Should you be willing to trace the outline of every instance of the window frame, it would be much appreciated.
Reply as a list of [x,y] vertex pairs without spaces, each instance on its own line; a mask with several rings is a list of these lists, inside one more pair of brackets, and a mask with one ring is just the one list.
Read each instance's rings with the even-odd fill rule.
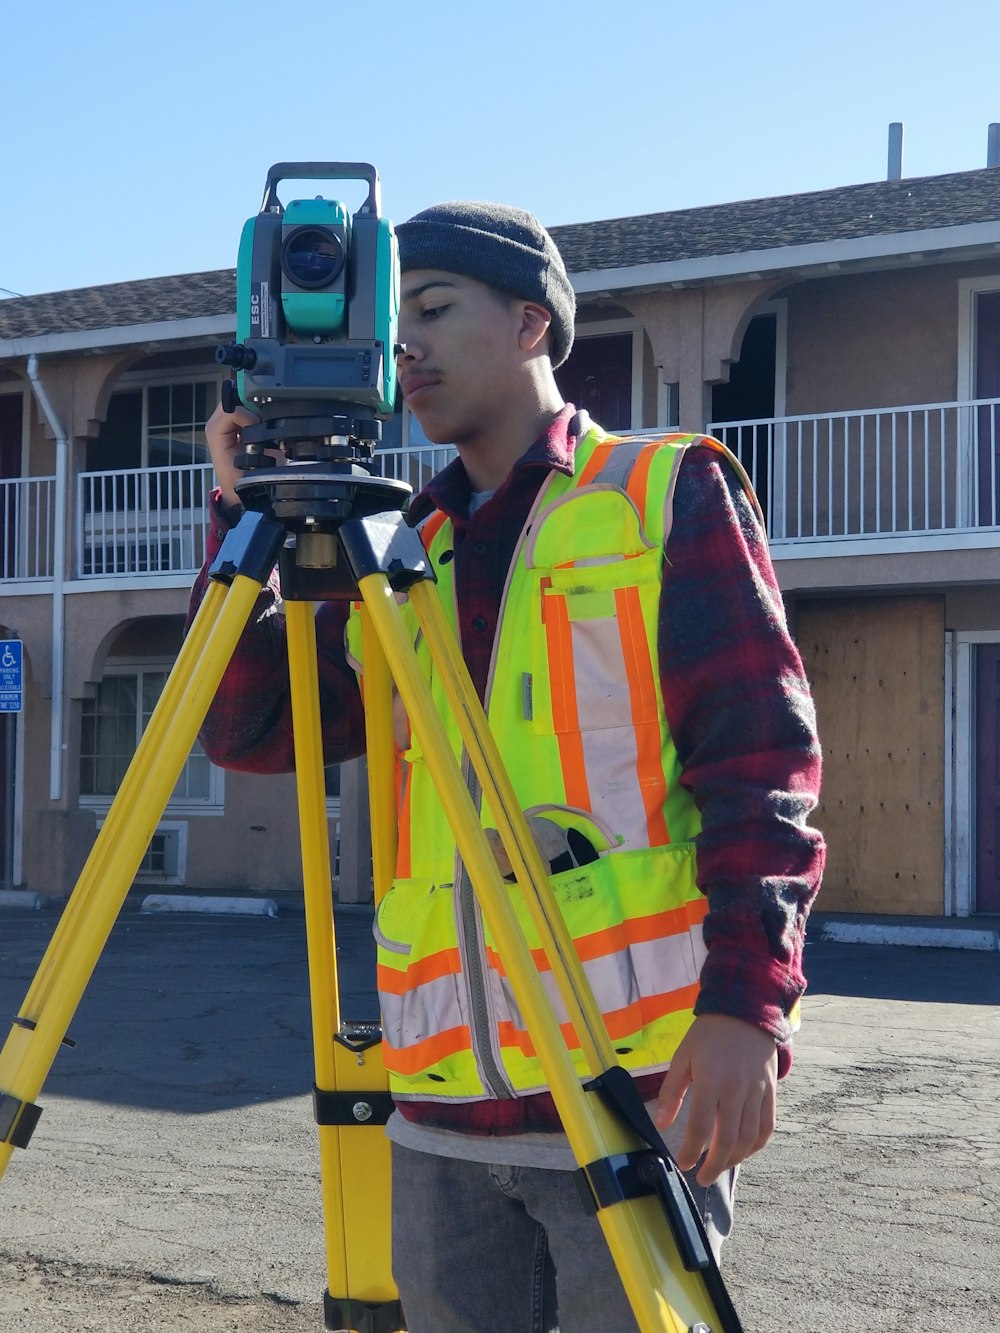
[[[205,798],[175,797],[172,793],[164,811],[164,816],[223,816],[225,794],[224,771],[206,758],[208,769],[208,794]],[[174,660],[164,656],[142,658],[117,658],[106,663],[100,683],[112,677],[130,677],[135,681],[137,699],[142,700],[142,673],[147,672],[170,672],[175,664]],[[79,789],[79,808],[106,813],[118,793],[85,793]],[[142,721],[141,716],[137,716],[137,732],[133,758],[146,725]],[[85,761],[81,741],[78,763],[78,788],[82,787],[82,767]]]

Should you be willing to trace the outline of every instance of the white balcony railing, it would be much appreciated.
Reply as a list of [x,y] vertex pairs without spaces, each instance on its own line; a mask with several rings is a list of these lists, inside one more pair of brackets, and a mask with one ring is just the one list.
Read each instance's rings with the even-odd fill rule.
[[[1000,398],[709,424],[707,429],[737,453],[749,472],[766,513],[772,543],[808,548],[833,541],[983,532],[1000,528]],[[127,575],[195,574],[203,559],[208,492],[214,480],[208,463],[177,467],[85,473],[77,478],[73,578],[93,579]],[[0,481],[0,576],[5,581],[39,581],[53,578],[55,478],[37,477]],[[456,455],[450,446],[379,449],[375,458],[383,474],[405,480],[417,491]]]
[[208,492],[214,483],[212,467],[206,463],[181,466],[84,473],[78,478],[76,536],[76,578],[102,578],[119,575],[195,573],[203,563]]
[[457,450],[451,445],[437,446],[428,444],[405,448],[379,448],[375,455],[375,462],[383,476],[408,482],[416,493],[435,475],[457,456]]
[[0,480],[0,581],[33,581],[52,579],[54,566],[55,476]]
[[885,536],[919,536],[982,531],[1000,526],[1000,398],[709,424],[707,430],[737,453],[750,475],[767,516],[771,543],[801,543]]

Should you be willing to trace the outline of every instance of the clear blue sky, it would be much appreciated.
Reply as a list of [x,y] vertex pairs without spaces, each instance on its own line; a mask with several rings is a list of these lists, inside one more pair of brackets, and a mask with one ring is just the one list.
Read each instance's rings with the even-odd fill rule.
[[6,7],[3,20],[4,203],[0,219],[0,286],[23,294],[233,266],[242,222],[258,210],[267,168],[280,160],[366,160],[379,168],[385,214],[399,222],[430,203],[449,198],[495,199],[528,207],[550,225],[836,187],[885,178],[889,122],[905,124],[904,175],[936,174],[985,166],[988,123],[1000,120],[996,70],[1000,17],[998,0],[955,0],[938,7],[916,0],[839,0],[830,6],[778,0],[618,0],[365,0],[228,0],[168,0],[35,0]]

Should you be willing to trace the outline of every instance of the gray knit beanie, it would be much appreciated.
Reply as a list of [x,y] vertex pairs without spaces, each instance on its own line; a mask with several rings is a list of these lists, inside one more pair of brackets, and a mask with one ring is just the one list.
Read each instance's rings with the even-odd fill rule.
[[551,313],[550,340],[552,366],[559,367],[568,357],[574,338],[575,295],[560,255],[551,237],[531,213],[514,207],[482,202],[447,202],[427,208],[396,228],[402,272],[429,267],[470,277],[510,295],[542,305]]

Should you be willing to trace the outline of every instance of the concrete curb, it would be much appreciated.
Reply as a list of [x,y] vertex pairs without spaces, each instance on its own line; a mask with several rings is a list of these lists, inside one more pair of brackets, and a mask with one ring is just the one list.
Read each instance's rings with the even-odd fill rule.
[[902,924],[896,925],[880,922],[865,923],[861,922],[827,921],[821,927],[820,938],[823,942],[849,944],[905,945],[915,947],[928,947],[977,950],[982,951],[1000,951],[1000,934],[997,930],[966,927]]
[[146,914],[161,914],[177,912],[226,915],[263,916],[274,917],[278,915],[278,905],[272,898],[261,898],[183,895],[150,894],[143,899],[139,912]]
[[14,890],[0,890],[0,906],[7,907],[23,908],[29,910],[39,910],[46,904],[46,900],[41,894],[22,890],[12,889]]

